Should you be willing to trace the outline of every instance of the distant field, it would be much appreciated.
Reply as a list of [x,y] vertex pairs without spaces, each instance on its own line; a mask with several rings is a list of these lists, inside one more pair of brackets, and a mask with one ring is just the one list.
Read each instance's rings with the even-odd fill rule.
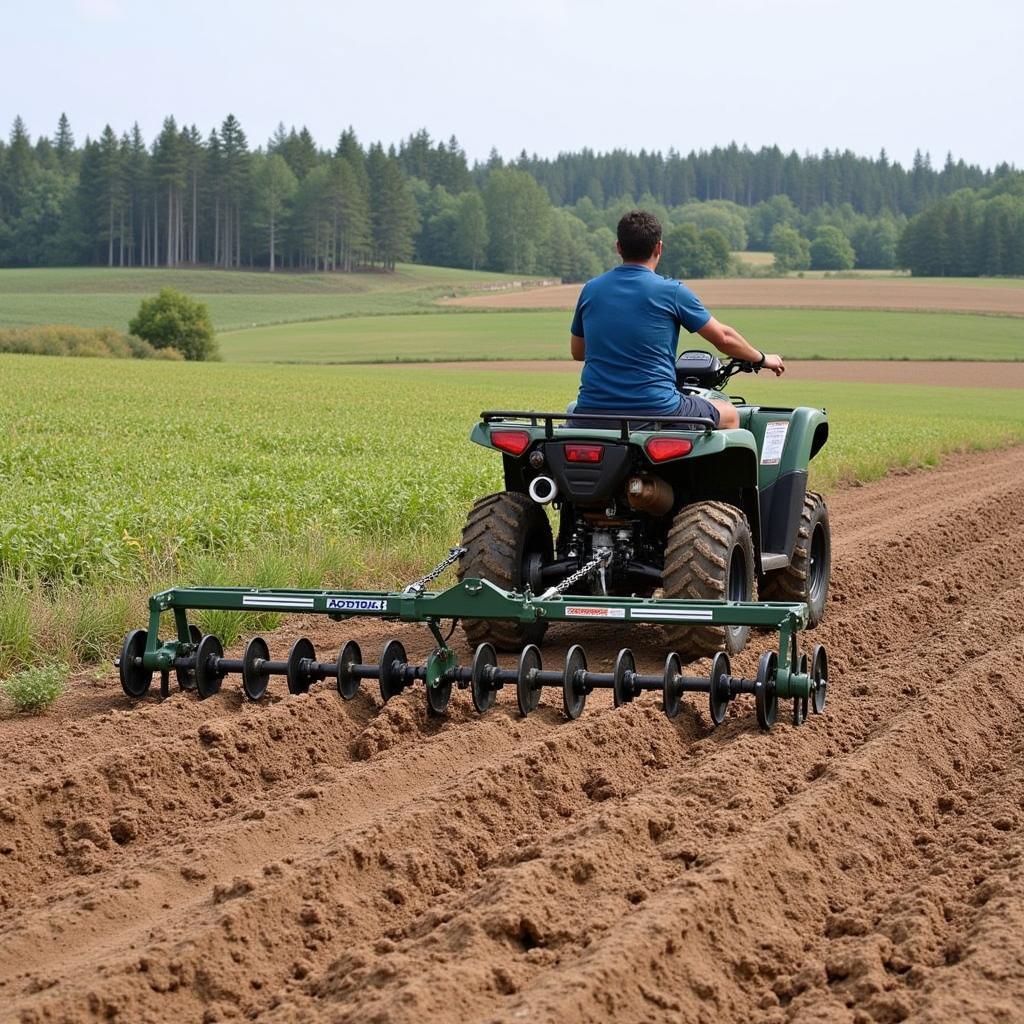
[[[821,273],[801,277],[708,279],[691,282],[692,287],[709,308],[730,307],[799,308],[969,312],[1024,317],[1024,278],[976,279],[925,279],[890,275],[866,277],[826,277]],[[445,304],[480,309],[572,309],[576,303],[581,286],[577,283],[559,286],[442,300]]]
[[[247,362],[357,363],[407,361],[537,359],[563,359],[567,356],[569,317],[565,312],[460,312],[342,319],[245,330],[220,335],[220,348],[225,361]],[[748,336],[754,344],[795,359],[945,359],[1014,361],[1024,359],[1024,321],[1006,317],[861,311],[722,308],[716,311]]]
[[275,274],[240,271],[88,268],[0,270],[0,327],[45,323],[66,323],[89,327],[110,326],[123,330],[138,308],[141,297],[171,286],[207,302],[217,331],[255,325],[383,313],[394,313],[429,308],[441,297],[484,288],[511,288],[517,281],[534,279],[458,269],[401,265],[395,273],[367,272],[348,274]]

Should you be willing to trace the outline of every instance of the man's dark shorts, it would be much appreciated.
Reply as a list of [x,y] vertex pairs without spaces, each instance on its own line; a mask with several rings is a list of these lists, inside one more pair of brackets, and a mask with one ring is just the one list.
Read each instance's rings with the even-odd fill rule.
[[655,414],[647,410],[575,410],[573,418],[567,425],[582,428],[602,428],[610,425],[598,420],[586,420],[587,412],[603,415],[629,416],[630,420],[634,422],[633,429],[650,429],[650,424],[634,423],[637,419],[647,416],[654,418],[667,416],[711,419],[717,428],[720,421],[720,413],[713,403],[699,396],[694,395],[680,394],[679,404],[675,412]]

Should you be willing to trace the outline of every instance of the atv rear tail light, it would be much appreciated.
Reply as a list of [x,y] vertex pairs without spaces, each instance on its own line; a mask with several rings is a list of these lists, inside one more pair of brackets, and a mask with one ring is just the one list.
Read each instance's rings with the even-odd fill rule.
[[663,437],[656,437],[648,440],[645,446],[645,450],[652,461],[658,463],[685,456],[693,449],[692,441],[686,439]]
[[490,435],[491,442],[497,449],[517,457],[523,454],[531,442],[529,432],[518,430],[493,430]]
[[583,463],[600,463],[603,457],[604,445],[586,444],[565,444],[565,457],[568,462]]

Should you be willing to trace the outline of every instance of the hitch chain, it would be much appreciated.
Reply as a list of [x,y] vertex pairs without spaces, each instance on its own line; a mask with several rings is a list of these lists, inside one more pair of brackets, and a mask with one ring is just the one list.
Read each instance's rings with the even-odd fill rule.
[[405,587],[402,593],[414,595],[423,593],[427,584],[437,578],[467,550],[462,547],[452,547],[449,556],[420,578]]
[[606,567],[613,553],[611,548],[603,547],[598,549],[593,559],[589,562],[557,584],[551,587],[540,595],[540,600],[548,600],[554,596],[561,593],[596,570]]

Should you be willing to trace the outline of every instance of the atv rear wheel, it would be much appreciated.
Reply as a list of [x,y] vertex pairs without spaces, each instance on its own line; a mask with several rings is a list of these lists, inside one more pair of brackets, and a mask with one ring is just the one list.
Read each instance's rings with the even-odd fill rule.
[[[521,590],[539,571],[541,565],[553,559],[553,545],[551,527],[543,508],[524,495],[513,492],[501,492],[478,499],[470,511],[462,537],[462,546],[466,551],[459,559],[458,578],[482,578],[506,590]],[[517,651],[529,644],[540,644],[548,624],[542,621],[526,624],[510,620],[467,620],[462,623],[469,644],[491,643],[498,650]],[[534,579],[534,589],[539,581]]]
[[[676,516],[668,535],[663,576],[664,597],[677,599],[749,601],[754,599],[754,556],[750,528],[744,513],[734,506],[722,502],[704,501],[685,506]],[[712,655],[721,649],[732,655],[744,649],[750,630],[745,626],[666,626],[669,644],[677,648],[684,661]]]
[[788,567],[766,574],[761,587],[761,597],[765,600],[807,603],[809,611],[808,629],[817,626],[823,619],[827,601],[830,571],[830,530],[827,506],[821,495],[813,492],[806,492],[798,532],[791,563]]

